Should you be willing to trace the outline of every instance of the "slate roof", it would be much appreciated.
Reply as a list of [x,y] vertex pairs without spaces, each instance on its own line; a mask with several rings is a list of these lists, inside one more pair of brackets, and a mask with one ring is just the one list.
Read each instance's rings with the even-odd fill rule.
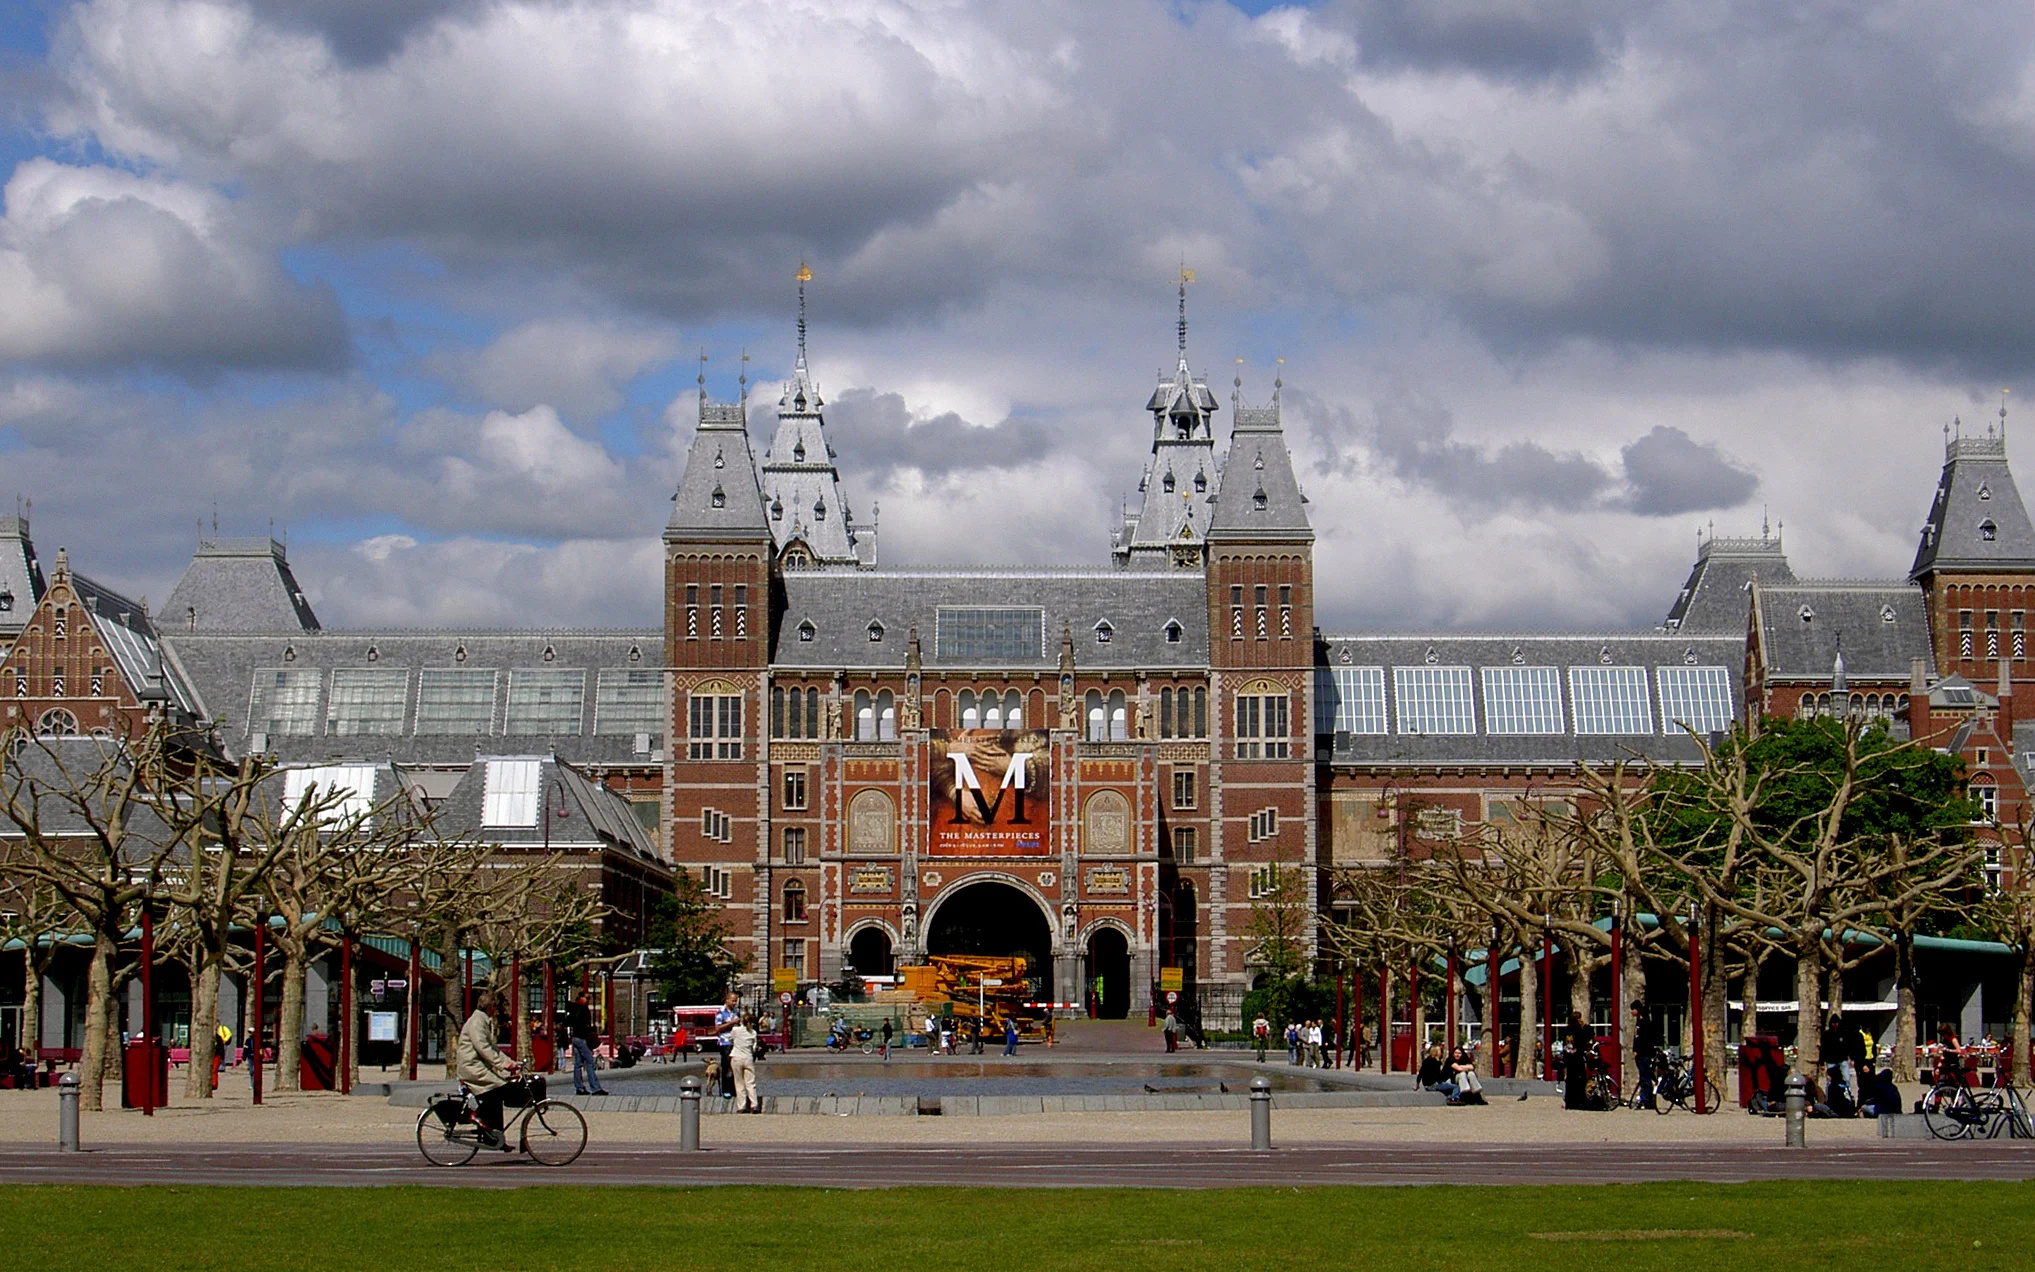
[[674,507],[665,538],[752,541],[770,537],[746,425],[745,405],[709,403],[702,390],[699,403],[699,421],[674,499]]
[[1140,569],[1170,569],[1174,545],[1189,544],[1199,548],[1207,533],[1220,474],[1215,457],[1212,418],[1218,404],[1202,380],[1192,374],[1183,348],[1172,381],[1163,380],[1145,408],[1154,414],[1153,451],[1140,480],[1140,510],[1126,518],[1112,548],[1119,563]]
[[[470,767],[436,809],[438,831],[448,836],[467,836],[503,846],[541,848],[547,841],[553,850],[614,849],[647,862],[664,862],[653,835],[638,822],[628,799],[598,785],[573,766],[547,754],[492,753],[470,757]],[[488,762],[505,759],[536,760],[540,766],[540,811],[533,827],[484,826]],[[548,828],[543,809],[549,808]]]
[[[196,687],[204,715],[216,721],[228,754],[241,755],[247,747],[255,672],[289,667],[324,672],[317,709],[318,731],[307,735],[272,734],[266,740],[270,753],[287,763],[390,759],[400,764],[466,764],[480,751],[557,754],[568,761],[593,765],[642,766],[662,761],[663,728],[651,732],[649,753],[636,751],[636,732],[596,732],[599,670],[658,670],[663,662],[663,634],[658,628],[604,631],[527,630],[325,631],[252,634],[190,632],[171,635],[167,644]],[[576,734],[506,734],[509,675],[497,675],[489,734],[415,734],[418,670],[425,667],[482,670],[584,670],[584,691]],[[334,735],[327,733],[332,670],[336,668],[403,669],[409,673],[403,734]]]
[[194,717],[202,716],[200,698],[186,670],[162,640],[160,630],[141,604],[88,577],[68,570],[59,551],[59,573],[66,576],[126,683],[142,701],[162,700]]
[[812,381],[802,340],[791,379],[786,385],[779,404],[777,429],[761,469],[760,486],[775,546],[780,551],[794,539],[802,540],[820,564],[855,567],[862,561],[832,450],[824,435],[823,400]]
[[[1321,673],[1340,667],[1382,666],[1388,703],[1387,733],[1321,733],[1316,744],[1334,764],[1393,765],[1560,766],[1582,761],[1609,761],[1639,754],[1661,762],[1692,762],[1700,750],[1679,728],[1667,731],[1653,668],[1720,665],[1728,670],[1735,717],[1743,713],[1740,698],[1744,643],[1742,637],[1668,632],[1618,633],[1537,633],[1328,635],[1321,639]],[[1617,736],[1575,733],[1575,705],[1567,669],[1608,665],[1648,667],[1652,732]],[[1490,734],[1480,667],[1543,666],[1561,669],[1564,732],[1532,735]],[[1464,666],[1471,668],[1476,734],[1424,735],[1398,733],[1399,709],[1393,667]]]
[[1785,584],[1797,581],[1778,537],[1768,538],[1764,533],[1758,538],[1710,538],[1699,546],[1697,560],[1663,624],[1666,629],[1688,632],[1710,632],[1742,635],[1747,628],[1749,599],[1746,588],[1755,576],[1764,584]]
[[1209,533],[1211,541],[1228,537],[1252,539],[1265,538],[1311,542],[1313,537],[1305,507],[1307,501],[1299,487],[1281,429],[1279,397],[1276,389],[1271,406],[1260,408],[1237,407],[1232,424],[1231,442]]
[[162,622],[171,629],[241,632],[318,629],[319,623],[288,565],[285,546],[269,537],[252,538],[217,538],[200,542],[196,553],[162,610]]
[[8,608],[0,613],[0,638],[12,637],[22,631],[45,590],[45,582],[35,551],[27,518],[19,515],[0,516],[0,593],[12,598]]
[[[942,658],[937,640],[939,607],[1041,607],[1044,612],[1041,647],[1034,658],[978,668],[985,671],[1056,668],[1062,627],[1072,628],[1076,667],[1122,669],[1206,666],[1209,658],[1205,582],[1203,572],[1147,573],[1106,570],[884,570],[853,573],[793,572],[784,575],[785,608],[772,660],[787,668],[902,668],[911,628],[917,628],[927,669],[978,669],[975,665]],[[1164,629],[1170,621],[1180,624],[1180,641],[1167,642]],[[1098,642],[1095,626],[1107,619],[1111,639]],[[871,621],[883,625],[882,641],[869,640]],[[800,627],[810,622],[813,639],[800,640]]]
[[2005,436],[1988,434],[1985,438],[1955,436],[1946,440],[1946,462],[1921,537],[1909,578],[1919,578],[1933,570],[2035,570],[2035,530],[2007,463]]
[[1762,643],[1769,678],[1830,679],[1841,638],[1847,678],[1908,681],[1916,658],[1924,659],[1926,668],[1934,669],[1924,593],[1917,586],[1901,581],[1805,581],[1770,588],[1762,578],[1757,588],[1762,627]]

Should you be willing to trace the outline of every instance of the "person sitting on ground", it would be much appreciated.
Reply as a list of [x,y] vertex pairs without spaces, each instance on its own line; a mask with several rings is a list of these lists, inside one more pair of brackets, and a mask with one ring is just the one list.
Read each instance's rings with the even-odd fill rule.
[[1879,1116],[1903,1113],[1902,1097],[1890,1070],[1881,1069],[1862,1081],[1861,1111],[1868,1116]]
[[1435,1091],[1442,1094],[1452,1102],[1456,1100],[1457,1092],[1440,1044],[1433,1044],[1428,1048],[1418,1071],[1417,1082],[1422,1089]]
[[1858,1113],[1857,1101],[1849,1084],[1844,1064],[1840,1062],[1827,1066],[1825,1087],[1826,1103],[1833,1117],[1854,1118]]
[[1465,1048],[1458,1046],[1452,1050],[1447,1067],[1449,1080],[1455,1088],[1455,1096],[1452,1102],[1462,1104],[1484,1104],[1481,1083],[1476,1073],[1476,1065],[1473,1058]]
[[481,1129],[480,1140],[485,1147],[502,1146],[503,1108],[505,1089],[519,1066],[517,1062],[500,1051],[498,1046],[497,1001],[493,991],[483,990],[475,999],[474,1009],[462,1026],[455,1047],[456,1077],[477,1099],[476,1119]]

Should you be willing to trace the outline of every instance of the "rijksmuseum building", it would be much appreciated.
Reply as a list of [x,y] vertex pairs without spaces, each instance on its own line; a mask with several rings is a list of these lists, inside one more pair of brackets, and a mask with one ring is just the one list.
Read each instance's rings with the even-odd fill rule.
[[1332,868],[1389,863],[1431,841],[1508,816],[1521,799],[1561,798],[1578,764],[1633,755],[1688,763],[1704,735],[1756,714],[1861,711],[1914,738],[1959,737],[1980,798],[2011,824],[2028,781],[2015,701],[2030,672],[2027,617],[2035,608],[2035,533],[2008,466],[2004,430],[1951,438],[1908,574],[1868,582],[1798,578],[1777,537],[1709,538],[1653,629],[1586,632],[1319,632],[1314,617],[1313,518],[1282,434],[1280,404],[1221,403],[1189,366],[1183,321],[1178,362],[1127,426],[1150,430],[1139,501],[1089,567],[884,568],[839,476],[800,322],[799,357],[770,418],[705,396],[664,535],[664,626],[645,630],[335,630],[321,627],[278,542],[206,540],[166,602],[153,612],[63,567],[46,580],[23,517],[0,523],[0,634],[11,641],[0,678],[9,727],[91,731],[148,708],[210,724],[228,753],[266,752],[287,765],[377,766],[433,802],[465,792],[482,832],[536,841],[584,839],[630,870],[626,828],[599,835],[563,796],[563,770],[612,795],[666,865],[686,869],[723,905],[752,985],[785,968],[804,983],[883,972],[939,952],[1029,952],[1043,998],[1076,1001],[1100,978],[1105,1012],[1141,1011],[1168,967],[1211,1017],[1230,1016],[1255,970],[1250,920],[1284,866],[1303,882],[1304,941],[1336,906]]

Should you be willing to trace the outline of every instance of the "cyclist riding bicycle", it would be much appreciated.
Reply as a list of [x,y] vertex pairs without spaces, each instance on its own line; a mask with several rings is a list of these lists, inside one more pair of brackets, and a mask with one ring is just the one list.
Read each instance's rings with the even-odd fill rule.
[[503,1108],[507,1086],[520,1067],[517,1061],[503,1053],[498,1046],[497,1001],[493,991],[482,990],[476,997],[473,1011],[462,1026],[456,1044],[456,1077],[476,1098],[476,1119],[481,1131],[481,1143],[489,1148],[502,1146]]

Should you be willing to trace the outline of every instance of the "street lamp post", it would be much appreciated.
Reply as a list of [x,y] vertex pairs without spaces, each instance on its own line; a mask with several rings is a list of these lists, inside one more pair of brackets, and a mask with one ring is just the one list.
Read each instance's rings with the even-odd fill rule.
[[251,1010],[249,1026],[244,1031],[243,1043],[250,1044],[251,1099],[255,1106],[263,1103],[263,1073],[262,1042],[265,1007],[265,939],[269,918],[265,903],[256,909],[253,939],[253,962],[251,976]]
[[143,888],[141,918],[141,956],[142,1024],[143,1046],[141,1050],[142,1074],[142,1112],[151,1118],[155,1110],[156,1084],[155,1002],[153,990],[154,937],[152,884]]
[[352,1084],[352,1058],[354,1022],[353,1012],[354,944],[350,924],[343,930],[340,1007],[340,1029],[338,1055],[340,1070],[338,1085],[341,1093],[350,1095]]
[[[1700,940],[1700,925],[1696,903],[1692,902],[1688,932],[1690,981],[1689,986],[1689,1014],[1691,1069],[1694,1087],[1695,1109],[1699,1114],[1708,1112],[1705,1066]],[[1755,994],[1747,994],[1749,1002]]]
[[1623,1086],[1622,1076],[1624,1061],[1626,1004],[1623,1000],[1622,985],[1622,932],[1624,917],[1623,898],[1614,902],[1610,932],[1610,956],[1611,1028],[1614,1045],[1611,1078],[1622,1092]]
[[410,942],[407,973],[405,1038],[408,1055],[406,1075],[409,1080],[416,1081],[421,1049],[421,981],[422,977],[420,941],[413,926]]
[[1541,961],[1541,1013],[1543,1074],[1551,1079],[1554,1072],[1552,1013],[1552,939],[1551,914],[1544,914],[1543,943]]

